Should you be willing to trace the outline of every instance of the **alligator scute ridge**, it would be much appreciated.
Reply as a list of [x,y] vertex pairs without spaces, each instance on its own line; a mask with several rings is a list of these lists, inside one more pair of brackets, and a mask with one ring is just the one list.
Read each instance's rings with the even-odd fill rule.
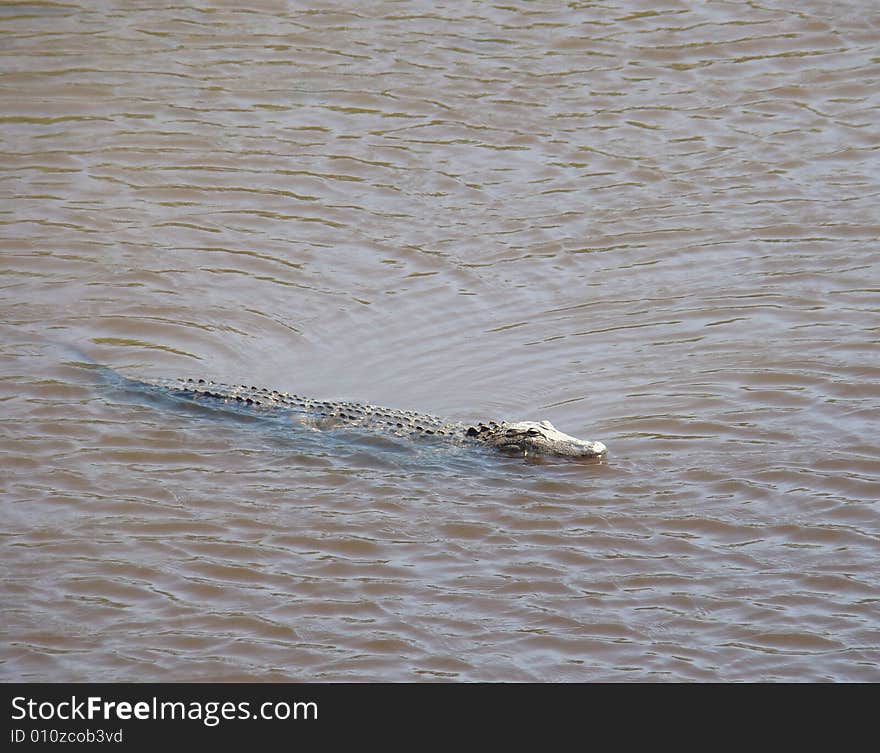
[[320,400],[256,386],[226,384],[203,379],[177,378],[173,379],[145,379],[142,384],[182,397],[198,400],[217,400],[261,411],[285,411],[295,415],[305,424],[320,428],[340,425],[362,427],[401,436],[420,435],[446,437],[461,442],[481,444],[511,454],[591,458],[603,456],[608,448],[601,442],[577,439],[558,430],[548,421],[489,421],[472,424],[450,421],[432,415],[353,402]]

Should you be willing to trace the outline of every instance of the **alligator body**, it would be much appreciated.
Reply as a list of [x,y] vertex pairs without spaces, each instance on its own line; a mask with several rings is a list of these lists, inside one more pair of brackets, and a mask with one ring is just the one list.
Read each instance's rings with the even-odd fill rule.
[[268,414],[287,414],[305,425],[317,428],[330,428],[336,426],[355,426],[400,436],[432,436],[448,438],[456,442],[479,444],[512,454],[589,458],[601,457],[607,451],[602,442],[581,440],[559,431],[549,421],[531,422],[490,421],[473,424],[447,421],[436,416],[357,403],[321,401],[293,394],[248,385],[231,385],[200,379],[155,379],[139,382],[149,388],[196,401],[229,404]]

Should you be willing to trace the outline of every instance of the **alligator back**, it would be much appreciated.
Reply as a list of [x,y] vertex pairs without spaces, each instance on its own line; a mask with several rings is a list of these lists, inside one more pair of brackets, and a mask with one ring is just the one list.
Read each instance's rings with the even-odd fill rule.
[[462,440],[467,439],[467,426],[427,414],[386,408],[363,403],[319,400],[285,392],[249,385],[233,385],[201,379],[147,379],[140,382],[144,386],[196,401],[232,405],[261,413],[274,414],[289,414],[303,424],[317,428],[331,428],[337,426],[354,426],[401,436],[410,435],[426,435],[447,436]]

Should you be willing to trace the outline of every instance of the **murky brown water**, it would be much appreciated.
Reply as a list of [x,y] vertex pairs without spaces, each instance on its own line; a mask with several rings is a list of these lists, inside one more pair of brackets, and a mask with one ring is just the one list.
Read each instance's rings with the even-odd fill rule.
[[[880,220],[880,13],[875,2],[807,2],[407,3],[176,3],[71,1],[0,5],[0,348],[0,488],[2,492],[2,678],[6,680],[880,680],[880,386]],[[79,345],[98,361],[133,376],[203,376],[425,411],[457,418],[549,418],[564,431],[609,445],[605,463],[534,463],[342,433],[295,432],[144,403],[103,383],[57,342]]]

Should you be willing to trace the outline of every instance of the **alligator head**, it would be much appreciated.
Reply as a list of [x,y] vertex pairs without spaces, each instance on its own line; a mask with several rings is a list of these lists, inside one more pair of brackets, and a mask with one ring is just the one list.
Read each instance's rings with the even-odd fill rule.
[[512,423],[504,422],[477,425],[468,429],[467,435],[481,440],[502,451],[529,454],[575,457],[599,457],[606,453],[607,447],[602,442],[581,440],[557,430],[548,420],[538,422],[525,421]]

